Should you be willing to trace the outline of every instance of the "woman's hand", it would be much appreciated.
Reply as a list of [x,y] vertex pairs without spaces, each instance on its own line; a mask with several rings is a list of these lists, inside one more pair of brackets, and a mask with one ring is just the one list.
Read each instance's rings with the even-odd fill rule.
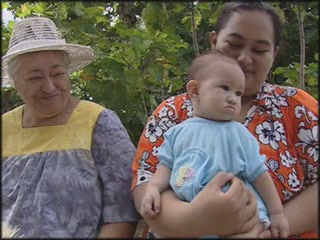
[[[245,185],[241,180],[231,174],[219,172],[196,197],[191,203],[193,210],[193,216],[201,223],[203,230],[202,236],[205,235],[226,235],[238,233],[249,232],[258,222],[258,216],[257,201],[254,195]],[[221,188],[228,183],[230,183],[230,187],[228,191],[224,193]]]

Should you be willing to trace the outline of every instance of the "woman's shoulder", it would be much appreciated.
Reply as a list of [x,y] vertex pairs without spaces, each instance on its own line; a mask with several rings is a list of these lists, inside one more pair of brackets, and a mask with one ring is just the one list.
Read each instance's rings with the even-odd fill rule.
[[179,121],[179,122],[184,120],[192,116],[193,110],[191,101],[187,93],[186,92],[168,98],[162,101],[154,111],[152,116],[160,117],[160,118],[164,117],[168,117]]
[[91,111],[96,110],[101,111],[107,108],[105,108],[105,107],[97,103],[91,101],[85,100],[80,100],[78,105],[77,108],[79,108],[83,110]]
[[22,113],[23,107],[23,105],[19,106],[9,111],[2,114],[2,119],[5,119],[14,117]]
[[85,100],[80,100],[73,113],[74,116],[72,117],[77,118],[81,118],[83,117],[88,118],[93,117],[95,118],[100,115],[101,112],[106,109],[106,108],[97,103]]
[[[287,86],[274,84],[272,85],[270,84],[276,92],[281,92],[285,94],[289,97],[301,102],[308,101],[311,99],[315,101],[316,101],[314,97],[309,93],[307,91],[297,87]],[[308,99],[305,99],[306,98]]]
[[[21,105],[3,114],[2,114],[1,118],[2,122],[3,130],[7,130],[9,126],[10,126],[10,128],[20,128],[21,126],[21,124],[18,124],[22,121],[22,117],[23,105]],[[8,126],[6,125],[10,125]]]
[[264,86],[266,90],[264,91],[272,95],[276,94],[279,101],[283,101],[285,99],[286,102],[290,103],[289,106],[302,106],[314,112],[316,112],[318,108],[318,103],[316,99],[310,94],[306,91],[302,89],[296,87],[279,85],[273,84],[267,84]]
[[102,113],[106,110],[106,108],[96,103],[84,100],[80,100],[73,112],[68,122],[68,127],[72,126],[74,128],[89,128],[93,129]]
[[188,92],[183,92],[185,93],[181,93],[174,96],[172,96],[162,101],[163,102],[159,105],[171,105],[173,104],[177,106],[177,105],[181,105],[185,104],[185,103],[190,101],[190,99],[187,93]]

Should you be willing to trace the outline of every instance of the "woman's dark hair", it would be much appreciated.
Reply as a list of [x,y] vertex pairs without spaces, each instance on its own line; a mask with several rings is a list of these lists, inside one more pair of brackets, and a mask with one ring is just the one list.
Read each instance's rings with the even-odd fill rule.
[[275,47],[279,46],[281,41],[282,35],[283,24],[279,15],[275,9],[272,6],[265,2],[259,1],[256,2],[252,1],[244,2],[239,1],[235,2],[226,2],[223,6],[222,10],[218,19],[216,29],[217,34],[224,28],[227,23],[234,12],[238,12],[240,10],[250,10],[254,11],[256,10],[265,12],[270,15],[271,19],[272,19],[274,35],[274,41]]

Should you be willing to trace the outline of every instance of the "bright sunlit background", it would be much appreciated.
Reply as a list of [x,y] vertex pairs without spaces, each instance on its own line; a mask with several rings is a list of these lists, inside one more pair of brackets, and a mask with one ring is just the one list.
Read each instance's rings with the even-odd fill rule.
[[13,16],[13,14],[9,11],[6,9],[2,9],[2,13],[1,15],[2,21],[7,27],[7,25],[9,21],[14,19]]

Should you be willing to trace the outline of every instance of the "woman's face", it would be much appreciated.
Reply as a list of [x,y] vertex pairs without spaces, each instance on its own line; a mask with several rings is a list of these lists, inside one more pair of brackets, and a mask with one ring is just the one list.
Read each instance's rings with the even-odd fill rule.
[[38,115],[34,117],[52,117],[58,115],[67,105],[70,95],[71,85],[68,73],[68,64],[62,52],[52,51],[44,51],[38,52],[30,53],[19,56],[16,60],[16,69],[14,77],[14,84],[20,96],[30,109],[32,113]]
[[274,31],[271,17],[266,13],[262,11],[245,10],[241,10],[233,13],[223,29],[219,33],[213,32],[211,34],[211,39],[212,47],[220,50],[226,54],[236,59],[239,63],[245,75],[246,81],[245,89],[243,97],[250,97],[255,95],[259,91],[267,77],[269,71],[272,65],[277,52],[277,49],[274,44]]

